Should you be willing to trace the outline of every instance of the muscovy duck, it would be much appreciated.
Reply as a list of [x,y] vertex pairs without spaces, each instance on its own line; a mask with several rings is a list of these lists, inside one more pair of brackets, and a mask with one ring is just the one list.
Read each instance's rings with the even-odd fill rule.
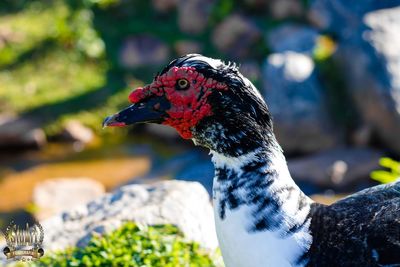
[[215,170],[215,177],[213,183],[213,200],[217,233],[224,261],[227,267],[338,266],[400,266],[400,182],[373,187],[354,194],[329,206],[315,203],[302,192],[291,177],[282,151],[273,133],[272,120],[267,106],[262,97],[250,81],[241,75],[236,65],[196,54],[190,54],[174,60],[159,73],[149,85],[135,90],[130,94],[129,99],[133,104],[116,114],[105,118],[104,126],[123,126],[135,123],[158,123],[174,127],[184,139],[192,139],[194,143],[210,149]]

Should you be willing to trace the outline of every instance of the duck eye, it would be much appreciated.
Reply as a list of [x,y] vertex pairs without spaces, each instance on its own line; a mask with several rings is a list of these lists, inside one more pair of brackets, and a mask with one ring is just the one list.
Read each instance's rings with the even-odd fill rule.
[[177,89],[179,90],[183,90],[188,89],[189,85],[189,84],[188,80],[184,79],[179,79],[177,82]]

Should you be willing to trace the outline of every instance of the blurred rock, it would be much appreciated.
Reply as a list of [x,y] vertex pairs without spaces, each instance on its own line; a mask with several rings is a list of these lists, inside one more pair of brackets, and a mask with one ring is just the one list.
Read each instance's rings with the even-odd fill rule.
[[38,148],[43,147],[47,142],[45,134],[43,130],[39,128],[39,124],[35,119],[27,117],[23,118],[18,117],[11,114],[0,114],[0,148],[31,148],[29,147]]
[[216,248],[218,245],[215,232],[213,212],[208,193],[198,182],[168,181],[146,185],[130,185],[124,186],[112,193],[107,194],[87,204],[65,212],[61,215],[53,217],[42,222],[46,235],[44,246],[48,250],[55,250],[77,245],[82,246],[86,245],[94,233],[101,233],[112,231],[126,221],[134,221],[138,223],[151,225],[158,224],[174,224],[181,230],[189,240],[194,240],[206,248]]
[[225,53],[234,58],[244,58],[250,53],[252,46],[261,36],[260,31],[256,25],[246,17],[241,15],[235,14],[224,19],[221,23],[217,25],[212,35],[212,42],[220,51]]
[[400,106],[400,52],[399,48],[400,44],[400,7],[400,0],[390,0],[386,1],[372,0],[358,2],[356,1],[351,2],[340,0],[329,1],[325,0],[316,0],[311,4],[310,19],[323,29],[335,33],[338,37],[339,43],[338,50],[334,55],[338,65],[342,67],[346,82],[358,110],[366,124],[364,127],[368,128],[380,138],[387,147],[400,155]]
[[177,42],[176,42],[174,46],[176,52],[179,56],[188,54],[193,53],[201,53],[202,51],[202,45],[199,43],[195,41],[187,40],[182,40]]
[[79,142],[84,144],[89,143],[93,140],[94,136],[94,135],[93,131],[89,128],[81,124],[79,121],[72,120],[67,122],[60,136],[63,140],[73,142]]
[[126,68],[134,68],[148,66],[161,65],[165,63],[169,60],[170,54],[168,46],[162,41],[156,37],[149,35],[139,35],[126,38],[123,43],[120,51],[119,52],[119,60],[121,65]]
[[178,4],[178,22],[180,30],[185,33],[196,34],[203,32],[207,26],[209,17],[211,13],[214,2],[214,0],[180,0]]
[[387,147],[400,155],[400,59],[400,7],[397,8],[385,9],[368,13],[363,17],[363,23],[358,30],[352,31],[352,35],[347,38],[342,40],[338,48],[335,58],[343,68],[346,82],[358,110],[365,122]]
[[332,122],[326,109],[325,97],[323,91],[314,71],[314,64],[311,58],[303,54],[292,52],[271,54],[267,59],[263,67],[263,80],[264,90],[263,94],[266,99],[274,119],[274,130],[278,140],[286,152],[290,153],[297,152],[301,152],[305,153],[323,150],[337,145],[339,141],[338,134],[340,131]]
[[294,24],[285,24],[270,31],[267,35],[267,42],[272,51],[276,53],[280,53],[286,51],[293,51],[301,53],[305,53],[308,55],[312,55],[315,46],[319,35],[317,31],[313,28]]
[[374,170],[379,169],[379,160],[383,155],[383,153],[379,151],[365,148],[339,148],[321,152],[319,153],[297,159],[288,160],[288,166],[292,176],[297,181],[307,181],[323,187],[330,187],[343,189],[348,186],[356,184],[369,179],[369,174]]
[[372,139],[372,128],[366,125],[362,125],[361,127],[353,131],[352,135],[351,136],[351,143],[356,146],[365,147],[369,145]]
[[62,212],[63,211],[71,209],[89,202],[104,194],[105,190],[104,186],[100,183],[94,180],[87,178],[59,178],[55,179],[47,180],[36,185],[33,192],[33,202],[38,211],[34,216],[40,221]]
[[152,4],[154,9],[157,11],[161,13],[165,13],[174,9],[177,5],[179,0],[152,0]]
[[376,0],[353,1],[343,0],[314,0],[311,4],[308,16],[311,21],[321,29],[338,34],[342,38],[346,38],[351,35],[357,30],[362,23],[362,19],[366,13],[375,10],[394,7],[400,5],[400,0],[384,0],[386,1]]
[[278,19],[283,19],[291,17],[298,17],[302,16],[304,11],[302,1],[300,0],[271,0],[269,1],[268,2],[268,6],[270,14],[273,18]]

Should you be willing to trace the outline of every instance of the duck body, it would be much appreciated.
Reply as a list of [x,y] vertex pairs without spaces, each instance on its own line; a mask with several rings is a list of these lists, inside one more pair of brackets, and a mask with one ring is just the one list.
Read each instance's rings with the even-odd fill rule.
[[329,206],[315,203],[300,190],[291,177],[283,153],[273,133],[272,119],[267,106],[260,94],[250,81],[241,75],[236,65],[196,54],[190,54],[174,60],[159,73],[151,84],[133,91],[129,97],[132,105],[114,115],[107,117],[104,122],[104,126],[123,126],[140,122],[165,124],[174,127],[182,137],[210,150],[215,169],[213,189],[213,200],[217,235],[226,267],[233,267],[344,266],[400,266],[400,182],[373,187],[354,194]]
[[[288,183],[281,183],[276,186],[269,182],[267,176],[264,185],[261,181],[254,185],[254,180],[248,183],[241,184],[241,179],[248,179],[247,174],[231,172],[231,181],[225,181],[226,174],[221,174],[220,168],[216,166],[216,174],[214,181],[213,199],[217,233],[226,266],[238,267],[247,266],[394,266],[400,266],[400,182],[378,186],[361,191],[329,206],[316,203],[301,194],[299,188],[289,189]],[[271,193],[275,196],[279,196],[276,202],[267,195]],[[250,191],[246,186],[253,187]],[[261,204],[258,198],[262,199]]]
[[310,231],[313,237],[313,241],[311,246],[307,253],[302,256],[308,260],[308,266],[400,266],[400,182],[395,182],[390,184],[381,185],[366,189],[349,196],[348,197],[328,206],[316,203],[312,204],[310,213],[311,221]]

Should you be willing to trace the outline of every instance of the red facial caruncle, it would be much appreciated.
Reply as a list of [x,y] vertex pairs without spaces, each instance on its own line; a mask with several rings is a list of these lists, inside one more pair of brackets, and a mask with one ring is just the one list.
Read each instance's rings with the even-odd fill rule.
[[[183,138],[188,139],[192,138],[191,128],[197,125],[200,120],[207,116],[212,115],[212,110],[210,105],[207,101],[209,95],[215,90],[228,90],[226,85],[210,78],[206,78],[193,67],[172,67],[169,71],[164,74],[157,77],[153,83],[145,87],[137,89],[130,94],[129,99],[132,103],[137,103],[145,99],[154,95],[159,96],[165,96],[172,106],[166,112],[169,116],[164,120],[163,124],[174,127]],[[185,88],[180,88],[181,84],[186,84]]]

